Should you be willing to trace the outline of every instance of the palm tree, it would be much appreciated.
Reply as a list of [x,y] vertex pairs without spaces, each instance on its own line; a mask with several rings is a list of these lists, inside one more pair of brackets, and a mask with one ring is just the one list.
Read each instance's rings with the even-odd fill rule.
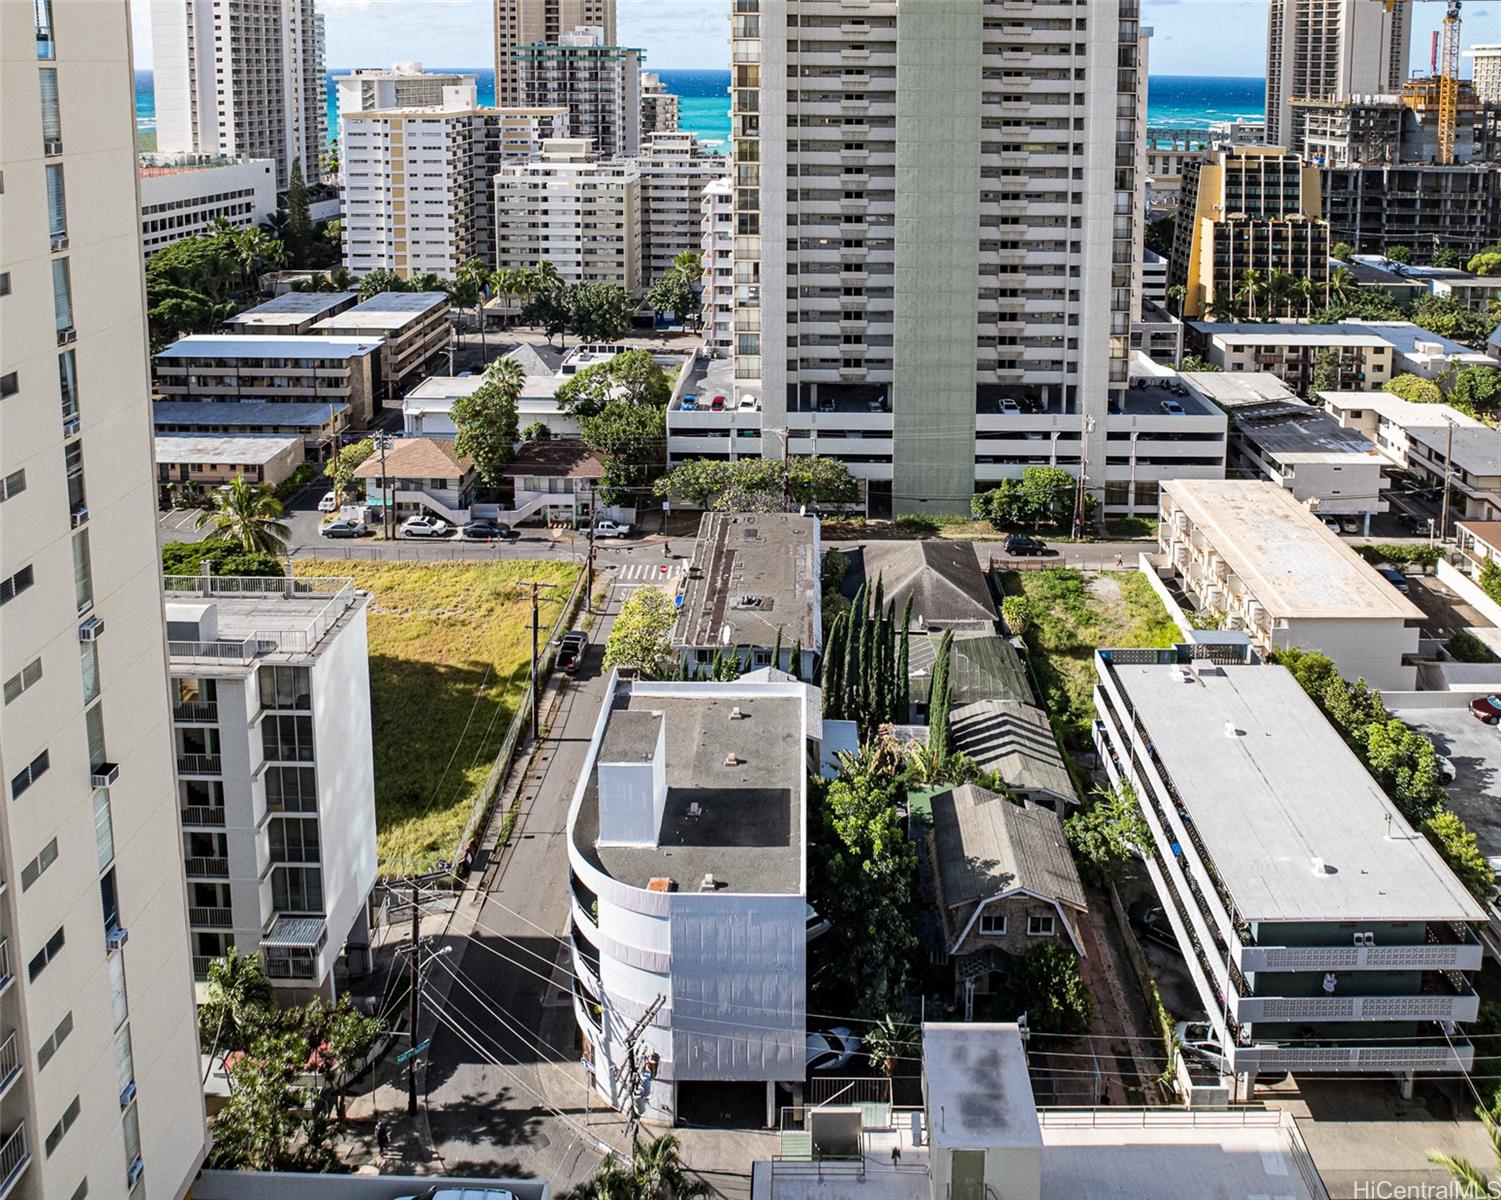
[[645,1200],[696,1200],[710,1195],[710,1189],[700,1180],[690,1180],[681,1158],[681,1146],[675,1135],[665,1134],[644,1145],[639,1138],[633,1144],[632,1171],[641,1183],[640,1196]]
[[1249,318],[1253,321],[1257,319],[1256,301],[1258,297],[1264,295],[1267,289],[1266,279],[1259,269],[1249,268],[1242,272],[1235,288],[1235,297],[1246,302]]
[[496,384],[504,395],[513,401],[520,399],[525,380],[525,372],[520,362],[513,358],[503,357],[489,364],[485,372],[486,381]]
[[1270,272],[1266,283],[1267,311],[1269,316],[1286,316],[1291,308],[1294,297],[1298,294],[1297,289],[1298,281],[1292,273],[1279,269],[1275,269]]
[[528,285],[526,272],[521,269],[509,269],[503,268],[496,271],[491,277],[489,285],[492,292],[506,299],[505,317],[509,321],[514,300],[525,293]]
[[276,1009],[274,992],[258,955],[241,955],[232,944],[226,955],[209,962],[204,1002],[199,1007],[200,1034],[209,1041],[210,1063],[221,1047],[244,1050],[254,1040],[267,1013]]
[[1166,289],[1166,296],[1173,306],[1172,310],[1174,314],[1181,317],[1187,294],[1187,287],[1182,284],[1173,284]]
[[1217,296],[1210,303],[1208,307],[1208,314],[1213,321],[1224,322],[1234,322],[1240,320],[1243,312],[1240,306],[1234,298],[1228,297],[1222,299]]
[[[1428,1152],[1429,1161],[1447,1170],[1454,1181],[1461,1186],[1458,1194],[1468,1196],[1486,1196],[1496,1194],[1493,1190],[1498,1184],[1487,1173],[1468,1160],[1433,1149]],[[1493,1154],[1501,1163],[1501,1126],[1497,1125],[1495,1118],[1484,1107],[1477,1107],[1476,1112],[1484,1126],[1491,1143]]]
[[1327,294],[1330,301],[1349,299],[1359,287],[1352,271],[1347,268],[1341,267],[1334,270],[1329,277],[1327,289]]
[[529,289],[531,294],[561,290],[564,286],[564,282],[556,267],[548,260],[540,260],[529,273]]
[[896,1014],[888,1014],[872,1025],[865,1036],[866,1048],[871,1062],[889,1079],[893,1077],[902,1061],[914,1058],[918,1044],[918,1032],[911,1022]]
[[[486,345],[484,304],[486,299],[486,289],[490,279],[490,274],[483,261],[477,258],[473,258],[460,265],[451,294],[456,304],[474,308],[480,334],[483,363],[488,358]],[[463,300],[458,299],[462,294]]]
[[1311,278],[1304,276],[1296,280],[1296,293],[1303,302],[1304,316],[1307,317],[1311,316],[1315,294],[1318,286]]
[[213,494],[214,507],[201,513],[195,526],[200,529],[212,525],[206,540],[235,543],[245,552],[281,553],[285,548],[290,536],[289,527],[281,520],[283,508],[269,484],[249,485],[243,476],[236,476],[226,489]]

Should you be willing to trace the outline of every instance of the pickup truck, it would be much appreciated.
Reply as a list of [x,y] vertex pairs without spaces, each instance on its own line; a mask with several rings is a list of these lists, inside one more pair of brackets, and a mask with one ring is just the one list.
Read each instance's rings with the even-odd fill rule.
[[596,538],[625,538],[631,531],[631,525],[623,524],[608,520],[601,519],[595,523],[593,532]]

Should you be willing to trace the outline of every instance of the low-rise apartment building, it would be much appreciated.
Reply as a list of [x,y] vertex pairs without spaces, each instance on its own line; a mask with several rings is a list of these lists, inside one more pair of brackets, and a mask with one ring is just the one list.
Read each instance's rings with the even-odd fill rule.
[[1222,653],[1213,661],[1181,646],[1177,651],[1101,650],[1096,656],[1096,744],[1112,782],[1133,785],[1152,836],[1144,861],[1243,1100],[1256,1072],[1399,1075],[1409,1095],[1414,1074],[1464,1072],[1474,1059],[1474,1047],[1458,1027],[1476,1019],[1479,1000],[1468,976],[1481,966],[1482,948],[1473,929],[1486,915],[1423,836],[1413,830],[1289,671],[1280,666],[1241,663]]
[[[678,617],[672,633],[672,645],[691,670],[708,666],[721,652],[737,654],[745,670],[769,666],[812,680],[822,645],[820,524],[816,517],[786,513],[752,513],[709,511],[703,515],[688,568],[681,582]],[[773,652],[780,645],[780,660],[772,662]]]
[[384,292],[339,313],[316,322],[313,328],[316,333],[331,337],[377,338],[381,340],[379,378],[383,395],[389,398],[437,354],[450,346],[451,334],[448,318],[450,300],[443,292]]
[[595,158],[591,142],[583,137],[545,140],[537,160],[504,166],[494,177],[496,264],[501,269],[531,268],[541,260],[550,261],[566,283],[593,281],[612,283],[636,295],[643,289],[643,241],[641,211],[641,172],[634,160],[604,161]]
[[208,233],[220,219],[237,229],[253,228],[277,211],[276,165],[271,159],[250,159],[190,154],[147,154],[138,159],[142,241],[146,257],[174,242]]
[[368,969],[368,898],[376,877],[375,811],[366,619],[369,595],[355,590],[351,579],[220,578],[165,576],[167,637],[172,685],[180,818],[195,976],[203,981],[211,961],[230,950],[260,955],[281,998],[290,1003],[335,996],[334,963],[347,951],[354,974]]
[[1359,329],[1383,338],[1393,349],[1393,374],[1411,373],[1425,379],[1438,380],[1454,371],[1474,366],[1497,367],[1501,365],[1496,358],[1448,338],[1433,333],[1412,322],[1342,321],[1341,325]]
[[1358,323],[1303,325],[1288,323],[1221,323],[1196,321],[1189,323],[1190,335],[1206,361],[1226,372],[1271,372],[1296,393],[1307,396],[1313,385],[1315,369],[1323,358],[1337,374],[1339,388],[1380,388],[1396,374],[1394,348],[1388,339]]
[[1376,689],[1412,690],[1415,686],[1418,637],[1424,613],[1395,589],[1284,487],[1262,480],[1175,480],[1162,484],[1158,569],[1170,571],[1200,608],[1223,616],[1226,628],[1243,629],[1263,655],[1288,646],[1318,651],[1328,656],[1345,678],[1363,678]]
[[378,338],[343,336],[264,337],[227,334],[223,335],[191,335],[169,345],[154,357],[154,388],[159,397],[168,401],[317,404],[329,408],[348,406],[355,424],[362,427],[374,416],[383,344]]
[[151,406],[151,418],[154,432],[157,437],[176,435],[237,437],[296,436],[303,440],[306,452],[316,452],[351,427],[351,409],[348,404],[326,405],[318,403],[158,401]]
[[1369,437],[1391,462],[1429,487],[1443,487],[1447,478],[1451,493],[1451,517],[1486,521],[1501,518],[1501,432],[1444,404],[1412,403],[1386,392],[1319,392],[1319,397],[1334,420]]
[[305,442],[300,436],[235,436],[221,437],[174,434],[155,437],[154,443],[159,485],[163,488],[184,484],[202,487],[218,487],[238,477],[251,484],[278,484],[292,476],[305,460]]
[[1274,374],[1261,373],[1185,372],[1181,377],[1196,392],[1225,410],[1231,423],[1229,468],[1243,478],[1265,479],[1284,488],[1325,521],[1355,521],[1360,532],[1368,535],[1371,515],[1389,510],[1384,494],[1388,461],[1369,439],[1291,393]]
[[[575,1012],[591,1084],[613,1106],[635,1105],[645,1119],[670,1123],[733,1096],[751,1104],[764,1100],[767,1124],[775,1124],[778,1085],[790,1090],[805,1079],[807,774],[820,763],[818,689],[796,682],[742,680],[730,683],[622,682],[612,675],[570,807],[567,822]],[[641,1082],[631,1077],[627,1036],[641,1022],[633,1060]]]
[[702,148],[692,132],[653,132],[644,141],[637,165],[639,171],[642,237],[642,284],[647,287],[669,271],[677,255],[686,252],[702,253],[702,213],[704,188],[725,174],[729,161]]
[[354,306],[359,300],[356,292],[326,292],[290,291],[235,315],[224,322],[225,329],[236,334],[279,337],[312,335],[314,325],[324,318],[337,315]]

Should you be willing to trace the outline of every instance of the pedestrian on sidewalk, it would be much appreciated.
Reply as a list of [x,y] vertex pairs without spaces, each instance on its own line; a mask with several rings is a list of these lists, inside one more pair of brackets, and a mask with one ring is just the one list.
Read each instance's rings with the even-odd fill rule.
[[1123,556],[1120,552],[1116,552],[1114,559],[1114,564],[1117,569],[1122,568],[1124,564]]
[[384,1160],[389,1149],[390,1135],[389,1127],[384,1117],[376,1121],[375,1130],[376,1141],[379,1159]]

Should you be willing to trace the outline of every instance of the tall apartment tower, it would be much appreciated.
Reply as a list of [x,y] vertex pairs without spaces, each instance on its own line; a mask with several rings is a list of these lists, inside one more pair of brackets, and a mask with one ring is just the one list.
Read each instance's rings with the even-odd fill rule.
[[1298,98],[1343,99],[1359,94],[1396,92],[1407,75],[1412,17],[1411,0],[1396,0],[1390,9],[1375,0],[1270,0],[1268,15],[1266,107],[1266,144],[1283,146],[1295,153],[1302,153],[1300,122],[1291,102]]
[[0,6],[0,171],[5,179],[0,211],[0,643],[0,790],[0,1195],[30,1200],[89,1196],[170,1200],[183,1195],[206,1151],[197,1030],[188,954],[185,885],[180,871],[159,558],[154,530],[155,492],[135,154],[130,19],[126,0],[39,0]]
[[[762,456],[812,452],[861,438],[857,472],[867,478],[872,511],[967,512],[982,465],[1017,469],[1040,454],[1013,416],[1048,417],[1040,461],[1073,466],[1101,491],[1108,405],[1126,386],[1133,266],[1140,240],[1137,187],[1138,0],[1107,0],[1087,6],[1044,0],[1022,12],[976,0],[736,0],[732,26],[737,386],[758,382],[763,406]],[[876,423],[890,430],[889,454],[882,454]]]
[[496,104],[515,105],[522,103],[519,81],[514,63],[514,51],[523,45],[537,43],[556,44],[561,36],[578,27],[597,27],[603,29],[605,44],[614,44],[617,35],[616,0],[494,0]]
[[555,43],[529,43],[517,48],[512,59],[519,81],[520,105],[527,107],[561,106],[568,110],[571,136],[591,139],[600,158],[630,157],[639,153],[642,141],[642,50],[613,45],[600,27],[580,27],[562,35]]
[[1473,60],[1473,85],[1477,99],[1483,103],[1501,104],[1501,43],[1476,44],[1464,53]]
[[424,71],[421,62],[397,62],[391,68],[358,68],[336,80],[338,110],[341,114],[443,104],[449,87],[474,87],[473,75]]
[[151,0],[158,150],[267,158],[277,162],[278,188],[286,188],[293,162],[300,160],[305,178],[317,178],[328,140],[322,24],[313,0]]

